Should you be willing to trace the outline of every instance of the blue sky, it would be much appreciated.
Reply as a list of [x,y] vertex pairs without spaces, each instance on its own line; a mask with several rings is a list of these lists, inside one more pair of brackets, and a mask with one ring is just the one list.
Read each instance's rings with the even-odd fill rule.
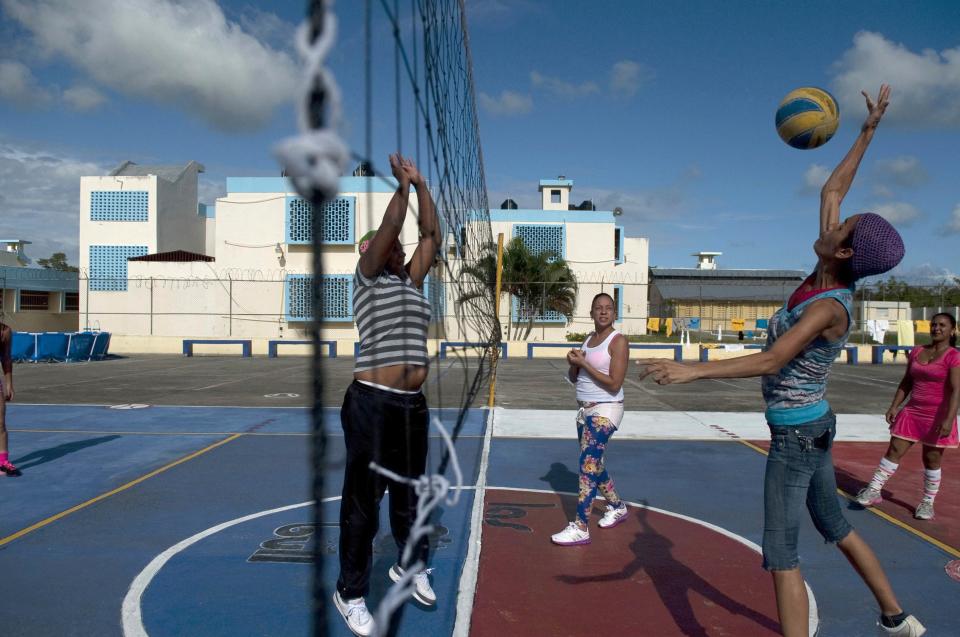
[[[649,237],[651,266],[692,266],[691,251],[721,251],[720,267],[811,268],[820,186],[851,144],[865,112],[860,88],[875,92],[884,80],[894,87],[890,107],[842,209],[844,216],[871,209],[890,218],[904,235],[908,253],[897,274],[927,278],[960,272],[960,188],[956,177],[960,144],[960,3],[716,2],[575,2],[519,0],[466,0],[487,182],[493,207],[509,196],[523,207],[537,206],[537,180],[564,175],[574,181],[573,200],[593,199],[600,208],[622,207],[628,235]],[[34,258],[62,249],[76,262],[79,175],[103,173],[123,161],[175,164],[197,159],[208,168],[200,184],[204,202],[224,193],[226,176],[277,175],[279,170],[270,147],[296,130],[292,102],[300,75],[292,35],[305,3],[195,0],[0,0],[0,236],[34,240]],[[833,140],[820,149],[799,152],[781,142],[772,125],[776,106],[789,89],[807,85],[826,87],[839,99],[842,125]],[[359,154],[364,149],[363,74],[365,56],[362,3],[344,0],[335,3],[341,30],[329,62],[344,93],[344,137]],[[373,158],[379,168],[397,143],[392,41],[381,4],[373,0]],[[403,89],[402,151],[412,153],[413,119],[408,87]],[[410,0],[400,1],[403,31],[410,33]]]

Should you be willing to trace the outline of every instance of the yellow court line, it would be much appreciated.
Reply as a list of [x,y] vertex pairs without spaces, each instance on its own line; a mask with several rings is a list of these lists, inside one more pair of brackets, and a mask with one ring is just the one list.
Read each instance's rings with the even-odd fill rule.
[[55,521],[130,488],[165,471],[190,460],[242,436],[244,434],[234,434],[229,437],[190,454],[168,464],[108,492],[86,501],[62,512],[47,518],[0,540],[1,547],[23,536],[50,524]]
[[[904,530],[937,547],[956,558],[960,558],[960,550],[944,543],[910,525],[905,523],[883,511],[874,507],[867,507],[867,510],[888,522]],[[768,455],[767,451],[747,441],[738,438],[737,441],[764,455]],[[837,493],[850,501],[855,501],[855,497],[841,489],[837,487]]]

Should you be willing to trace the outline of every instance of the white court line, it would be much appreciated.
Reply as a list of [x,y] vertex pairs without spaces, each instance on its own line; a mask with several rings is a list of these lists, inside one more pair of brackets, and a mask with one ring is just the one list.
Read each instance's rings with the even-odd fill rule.
[[452,637],[468,637],[477,583],[482,539],[482,519],[489,462],[489,456],[496,410],[492,408],[488,414],[488,419],[475,490],[467,554],[461,574],[458,590],[456,617]]

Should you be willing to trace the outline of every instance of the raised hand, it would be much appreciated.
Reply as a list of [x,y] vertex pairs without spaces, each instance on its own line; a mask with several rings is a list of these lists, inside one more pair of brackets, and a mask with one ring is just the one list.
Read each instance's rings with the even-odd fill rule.
[[403,165],[406,160],[398,153],[389,155],[389,161],[392,173],[401,186],[409,186],[411,182],[409,174]]
[[868,115],[863,126],[866,128],[875,128],[883,116],[888,105],[891,91],[890,86],[886,84],[882,84],[875,102],[866,91],[860,91],[866,100],[866,104],[868,111]]
[[416,187],[422,184],[424,180],[413,161],[398,155],[401,168],[407,176],[409,183]]

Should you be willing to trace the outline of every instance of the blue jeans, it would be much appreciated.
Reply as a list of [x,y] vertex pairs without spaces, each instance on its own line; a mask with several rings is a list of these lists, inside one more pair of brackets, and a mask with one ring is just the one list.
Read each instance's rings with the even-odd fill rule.
[[836,431],[836,416],[830,411],[818,419],[799,425],[770,425],[771,442],[765,470],[764,499],[763,567],[767,570],[790,570],[800,566],[797,549],[801,511],[804,501],[814,524],[827,543],[837,543],[847,536],[852,528],[843,515],[839,504],[831,450]]

